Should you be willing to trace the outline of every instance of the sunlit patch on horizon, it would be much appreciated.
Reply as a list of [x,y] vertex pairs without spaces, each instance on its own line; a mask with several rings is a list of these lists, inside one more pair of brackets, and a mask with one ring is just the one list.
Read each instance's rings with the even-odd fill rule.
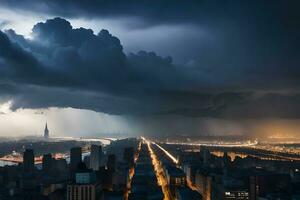
[[87,136],[100,137],[104,134],[108,135],[109,134],[115,135],[119,134],[132,134],[130,130],[133,130],[127,122],[122,116],[118,116],[101,113],[89,110],[69,108],[61,108],[53,107],[42,109],[26,109],[20,108],[16,110],[11,110],[12,100],[4,103],[0,104],[0,122],[0,137],[13,136],[13,137],[20,136],[39,136],[43,134],[43,130],[46,122],[47,121],[51,136]]
[[0,114],[8,114],[12,112],[10,108],[11,108],[12,102],[13,101],[7,101],[7,102],[0,104]]

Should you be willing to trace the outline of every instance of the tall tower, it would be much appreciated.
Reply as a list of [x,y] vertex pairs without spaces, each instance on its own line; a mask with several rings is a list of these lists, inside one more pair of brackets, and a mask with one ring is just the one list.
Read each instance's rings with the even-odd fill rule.
[[78,166],[78,164],[82,162],[82,151],[81,147],[73,147],[72,149],[71,147],[70,154],[70,160],[71,170],[76,171]]
[[46,123],[44,133],[44,138],[47,139],[49,138],[49,131],[47,125],[47,121]]
[[102,147],[97,145],[91,145],[90,163],[90,168],[94,169],[95,170],[99,170],[100,164],[101,166],[102,152]]
[[107,169],[113,172],[115,172],[116,168],[116,158],[115,154],[110,154],[109,156],[108,154],[107,165]]
[[134,164],[134,148],[132,147],[128,147],[124,149],[123,158],[123,160],[129,164],[131,168]]
[[26,149],[23,154],[23,166],[24,172],[33,172],[34,170],[34,151],[31,149]]

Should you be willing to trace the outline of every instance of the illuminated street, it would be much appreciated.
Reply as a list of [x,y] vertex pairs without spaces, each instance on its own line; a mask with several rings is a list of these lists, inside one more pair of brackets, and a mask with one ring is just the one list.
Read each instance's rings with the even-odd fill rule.
[[300,61],[299,57],[300,35],[300,0],[270,0],[210,1],[192,0],[188,1],[94,0],[0,0],[0,200],[253,200],[300,200]]
[[168,183],[166,178],[162,167],[160,163],[160,162],[157,157],[153,151],[152,147],[151,146],[151,142],[147,140],[144,138],[142,138],[146,143],[148,147],[152,161],[152,163],[154,166],[155,171],[158,182],[158,183],[162,188],[164,195],[164,200],[172,200],[168,186]]
[[[133,179],[134,173],[134,167],[131,167],[129,171],[129,181],[127,185],[128,186],[124,194],[124,199],[126,200],[128,199],[131,187],[132,177]],[[139,142],[139,143],[136,154],[134,156],[134,162],[135,164],[138,159],[140,150],[141,150],[141,142]]]
[[164,152],[175,164],[178,164],[178,160],[166,150],[162,147],[156,143],[154,142],[151,143],[155,145]]
[[205,142],[200,143],[174,142],[170,142],[160,143],[159,148],[166,153],[169,158],[175,162],[175,157],[169,154],[171,153],[167,149],[172,146],[176,146],[182,148],[184,148],[186,152],[191,151],[199,151],[199,147],[203,146],[208,148],[213,153],[217,156],[222,156],[222,151],[227,151],[232,159],[233,161],[236,156],[243,158],[250,156],[264,160],[292,161],[300,161],[300,149],[296,142],[295,144],[289,143],[285,144],[275,143],[276,144],[265,142],[266,143],[259,142],[256,140],[253,142],[230,142],[232,143],[226,142],[220,142],[212,141],[211,143]]
[[[177,159],[169,152],[165,149],[159,145],[153,142],[151,143],[155,145],[160,149],[173,161],[175,165],[178,165],[179,162],[178,159]],[[191,183],[191,182],[187,180],[187,186],[191,189],[195,191],[198,189]]]
[[233,142],[215,141],[206,141],[189,143],[185,142],[166,142],[166,144],[181,145],[201,146],[206,146],[223,147],[247,147],[256,146],[258,143],[258,141],[256,140],[252,141],[238,142]]

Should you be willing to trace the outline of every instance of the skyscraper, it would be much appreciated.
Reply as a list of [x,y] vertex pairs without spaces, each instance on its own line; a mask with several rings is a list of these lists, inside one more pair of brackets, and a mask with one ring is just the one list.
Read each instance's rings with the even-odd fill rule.
[[107,169],[112,172],[115,172],[116,168],[116,156],[113,154],[109,154],[111,155],[108,155],[107,165]]
[[131,166],[135,165],[134,164],[134,148],[132,147],[128,147],[124,149],[123,160],[129,164]]
[[71,168],[72,170],[76,170],[77,167],[80,162],[82,162],[82,151],[81,147],[75,147],[71,149],[70,156],[70,162]]
[[23,154],[23,168],[25,172],[33,172],[34,170],[34,153],[32,149],[26,149]]
[[42,168],[45,173],[49,173],[51,171],[53,163],[53,159],[51,154],[50,153],[48,154],[43,155],[42,164]]
[[91,149],[90,162],[90,168],[92,168],[94,170],[99,170],[100,164],[101,164],[102,152],[102,147],[97,145],[91,145]]
[[208,166],[211,158],[211,155],[209,150],[208,148],[204,146],[200,146],[200,154],[203,160],[203,164],[207,166],[207,164]]
[[46,122],[44,133],[44,138],[47,139],[49,138],[49,131],[47,125],[47,124]]

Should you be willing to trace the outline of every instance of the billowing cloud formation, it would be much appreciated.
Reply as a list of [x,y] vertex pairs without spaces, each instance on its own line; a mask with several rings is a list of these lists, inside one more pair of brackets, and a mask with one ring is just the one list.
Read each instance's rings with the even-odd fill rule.
[[[120,40],[106,30],[102,30],[96,35],[92,30],[83,28],[74,29],[69,22],[61,18],[55,18],[36,24],[32,30],[32,39],[27,39],[11,30],[0,32],[0,91],[1,99],[11,99],[13,108],[28,108],[67,107],[80,108],[115,114],[144,115],[185,115],[195,117],[237,118],[272,117],[299,118],[300,108],[298,104],[300,94],[298,94],[300,73],[294,51],[289,57],[280,58],[267,55],[268,61],[263,65],[255,65],[255,61],[246,66],[238,65],[240,58],[232,58],[232,65],[225,64],[212,67],[206,67],[198,60],[194,60],[185,65],[174,65],[171,57],[162,57],[152,52],[141,51],[140,53],[125,55]],[[288,62],[277,64],[276,60],[281,61],[288,58]],[[257,56],[258,61],[261,56]]]

